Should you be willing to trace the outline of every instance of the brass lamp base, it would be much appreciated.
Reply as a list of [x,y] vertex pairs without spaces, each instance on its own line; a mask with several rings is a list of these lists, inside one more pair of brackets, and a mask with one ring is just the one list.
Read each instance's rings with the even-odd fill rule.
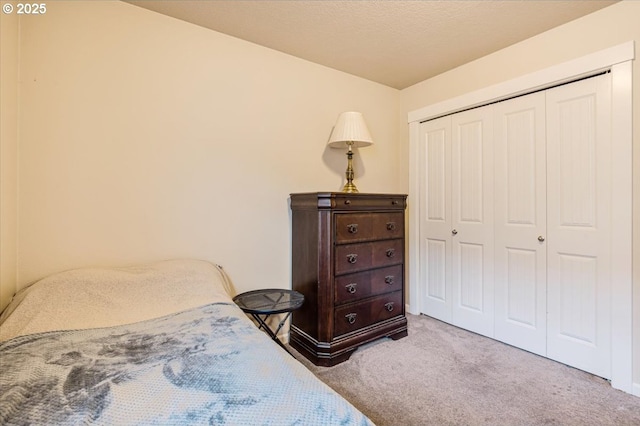
[[351,182],[347,182],[344,186],[342,190],[343,193],[357,193],[359,192],[355,185]]
[[357,193],[359,192],[356,186],[353,182],[354,176],[354,172],[352,164],[353,153],[350,144],[347,154],[348,160],[348,164],[347,169],[345,174],[347,181],[342,190],[342,192],[347,193]]

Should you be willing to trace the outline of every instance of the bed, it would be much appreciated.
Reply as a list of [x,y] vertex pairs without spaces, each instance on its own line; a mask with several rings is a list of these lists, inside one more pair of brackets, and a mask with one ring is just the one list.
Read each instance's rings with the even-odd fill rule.
[[55,274],[19,291],[0,317],[0,424],[88,424],[121,425],[144,424],[276,425],[372,425],[370,421],[347,401],[323,383],[255,326],[231,300],[232,287],[222,267],[200,260],[174,260],[121,269],[82,269]]

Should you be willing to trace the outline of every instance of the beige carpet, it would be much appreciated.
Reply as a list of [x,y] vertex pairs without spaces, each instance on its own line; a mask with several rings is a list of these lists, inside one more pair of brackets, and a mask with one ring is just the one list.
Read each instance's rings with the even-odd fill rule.
[[399,340],[381,339],[357,350],[348,361],[330,368],[315,366],[292,349],[293,353],[323,381],[341,394],[379,426],[394,425],[640,425],[640,398],[613,389],[606,380],[501,343],[457,328],[425,316],[409,315],[409,336]]

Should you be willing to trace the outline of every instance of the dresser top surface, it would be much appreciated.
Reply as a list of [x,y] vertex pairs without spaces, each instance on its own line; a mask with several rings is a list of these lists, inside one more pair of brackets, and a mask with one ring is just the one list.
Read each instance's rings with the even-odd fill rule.
[[293,193],[289,195],[293,198],[296,197],[306,197],[329,198],[346,198],[350,197],[363,198],[381,198],[398,197],[402,197],[406,198],[408,196],[405,194],[387,193],[361,193],[363,192],[356,193],[336,192],[328,191],[324,192],[320,191],[317,192]]

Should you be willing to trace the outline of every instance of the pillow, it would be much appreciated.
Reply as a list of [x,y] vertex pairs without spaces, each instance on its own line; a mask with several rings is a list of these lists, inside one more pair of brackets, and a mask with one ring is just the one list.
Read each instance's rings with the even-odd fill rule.
[[156,263],[123,268],[91,268],[66,271],[46,277],[19,291],[0,317],[0,341],[22,335],[56,330],[81,329],[113,326],[137,322],[166,315],[215,302],[232,303],[233,286],[220,266],[201,260],[170,260]]

